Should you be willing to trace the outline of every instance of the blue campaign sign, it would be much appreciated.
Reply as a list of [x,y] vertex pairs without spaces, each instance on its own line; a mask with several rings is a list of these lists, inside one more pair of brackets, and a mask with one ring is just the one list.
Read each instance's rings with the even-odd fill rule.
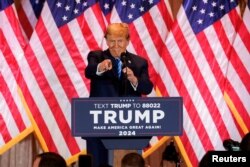
[[72,98],[72,132],[73,136],[90,137],[107,137],[152,136],[174,136],[181,135],[183,130],[183,99],[180,97],[117,97],[105,98],[100,97],[96,98]]

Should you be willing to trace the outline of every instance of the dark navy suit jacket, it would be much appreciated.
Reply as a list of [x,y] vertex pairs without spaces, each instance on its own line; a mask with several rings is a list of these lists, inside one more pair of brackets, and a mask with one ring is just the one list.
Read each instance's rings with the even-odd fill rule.
[[[110,54],[109,50],[104,51],[93,51],[89,53],[88,58],[88,65],[85,70],[85,76],[91,80],[90,97],[115,97],[130,96],[134,96],[134,97],[148,94],[152,91],[153,85],[149,78],[148,69],[148,65],[147,61],[143,58],[131,53],[126,52],[126,62],[122,62],[133,71],[138,80],[138,85],[136,91],[133,88],[130,82],[126,79],[125,74],[122,73],[121,79],[118,78],[117,73],[117,67],[115,62],[115,58]],[[113,68],[110,70],[105,72],[100,76],[96,75],[97,65],[105,59],[111,59]]]

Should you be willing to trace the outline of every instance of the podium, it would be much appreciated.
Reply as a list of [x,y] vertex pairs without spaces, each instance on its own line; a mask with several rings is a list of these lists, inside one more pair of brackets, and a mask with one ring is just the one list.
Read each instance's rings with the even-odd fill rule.
[[111,97],[109,98],[97,97],[91,98],[73,98],[72,100],[71,117],[72,135],[84,138],[85,137],[99,137],[102,141],[105,147],[110,150],[119,149],[135,149],[137,150],[145,148],[149,143],[152,136],[177,136],[182,135],[183,129],[183,101],[182,97]]

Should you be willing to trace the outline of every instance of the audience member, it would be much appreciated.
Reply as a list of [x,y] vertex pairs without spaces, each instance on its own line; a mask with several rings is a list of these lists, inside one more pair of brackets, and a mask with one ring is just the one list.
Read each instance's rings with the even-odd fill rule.
[[145,162],[143,158],[140,154],[133,152],[134,153],[129,153],[125,155],[122,159],[121,163],[121,167],[145,167]]
[[39,154],[36,156],[32,167],[67,167],[67,165],[65,159],[60,155],[56,153],[52,152],[46,152]]
[[78,160],[78,167],[93,167],[93,159],[92,155],[88,154],[84,154],[86,155],[79,155]]
[[240,149],[243,151],[250,151],[250,132],[248,132],[242,139],[240,145]]

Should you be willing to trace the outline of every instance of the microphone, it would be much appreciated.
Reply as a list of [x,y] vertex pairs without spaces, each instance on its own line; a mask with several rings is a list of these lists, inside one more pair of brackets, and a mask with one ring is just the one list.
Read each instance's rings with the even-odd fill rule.
[[127,67],[127,62],[126,64],[127,60],[127,56],[125,52],[122,52],[121,55],[120,55],[123,66],[123,68]]
[[123,80],[124,90],[124,96],[127,96],[127,75],[128,77],[127,71],[127,67],[126,69],[127,65],[127,56],[125,52],[122,52],[120,56],[120,58],[122,62],[122,69],[126,68],[125,69],[125,72],[123,76]]
[[223,141],[223,145],[226,150],[231,151],[240,151],[240,143],[231,139],[227,139]]

